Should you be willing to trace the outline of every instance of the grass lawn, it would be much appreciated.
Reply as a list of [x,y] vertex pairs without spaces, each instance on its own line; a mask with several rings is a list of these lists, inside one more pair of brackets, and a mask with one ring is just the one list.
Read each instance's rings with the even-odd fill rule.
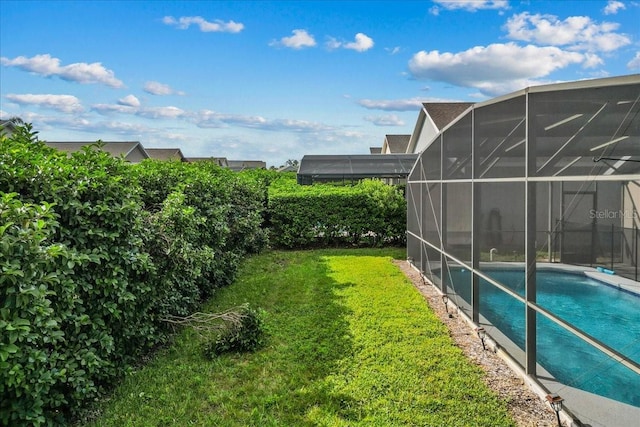
[[246,261],[237,281],[217,294],[205,311],[218,312],[246,302],[265,310],[266,345],[254,353],[226,355],[211,361],[202,356],[200,337],[186,330],[179,334],[173,346],[161,352],[145,367],[129,375],[102,408],[102,414],[90,426],[318,426],[514,426],[506,407],[483,383],[480,370],[469,362],[451,340],[445,327],[430,310],[421,296],[391,261],[392,257],[404,258],[404,250],[391,249],[367,250],[272,251],[253,257]]

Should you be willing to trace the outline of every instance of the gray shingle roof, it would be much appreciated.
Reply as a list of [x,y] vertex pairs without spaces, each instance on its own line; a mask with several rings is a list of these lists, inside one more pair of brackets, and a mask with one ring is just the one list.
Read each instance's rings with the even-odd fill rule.
[[459,102],[445,103],[439,102],[437,103],[423,103],[424,108],[432,119],[439,130],[441,130],[450,123],[471,106],[473,105],[473,103],[465,102]]
[[[133,141],[113,142],[107,141],[103,141],[103,145],[101,149],[115,157],[121,156],[126,157],[136,149],[140,150],[142,156],[146,158],[149,157],[144,148],[139,142]],[[45,141],[45,144],[50,147],[66,152],[75,152],[80,150],[86,146],[96,144],[96,141],[61,142],[53,141]]]
[[147,148],[145,149],[149,156],[149,158],[161,160],[184,160],[184,156],[179,148]]
[[390,153],[406,153],[407,147],[410,141],[411,135],[386,135],[385,138],[390,151]]

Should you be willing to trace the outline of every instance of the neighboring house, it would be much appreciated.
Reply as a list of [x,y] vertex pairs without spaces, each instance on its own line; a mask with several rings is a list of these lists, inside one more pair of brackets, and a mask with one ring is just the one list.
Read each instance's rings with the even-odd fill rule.
[[370,154],[381,154],[382,152],[382,147],[370,147]]
[[210,161],[214,162],[215,163],[219,166],[227,168],[229,167],[229,163],[226,157],[186,157],[185,156],[184,161],[189,162]]
[[298,165],[284,165],[286,166],[282,166],[276,170],[278,171],[276,172],[297,172],[298,170]]
[[452,103],[423,103],[423,107],[420,111],[416,125],[406,148],[406,153],[421,153],[439,132],[474,105],[473,103],[465,102],[454,102]]
[[250,160],[228,160],[228,166],[231,170],[236,171],[240,171],[250,169],[266,169],[266,162],[262,161]]
[[170,160],[187,161],[179,148],[148,148],[144,150],[148,153],[149,158],[159,160]]
[[12,135],[15,130],[16,126],[15,122],[11,120],[0,120],[0,136],[4,136],[9,137]]
[[[100,149],[110,154],[114,157],[121,157],[125,160],[131,163],[138,163],[147,158],[149,158],[149,156],[140,142],[133,141],[129,142],[112,142],[102,142],[102,146]],[[67,142],[45,141],[45,144],[50,147],[58,149],[58,150],[70,153],[79,151],[84,147],[97,144],[97,142]]]
[[411,136],[412,135],[386,135],[381,150],[381,154],[396,154],[407,153],[407,149]]

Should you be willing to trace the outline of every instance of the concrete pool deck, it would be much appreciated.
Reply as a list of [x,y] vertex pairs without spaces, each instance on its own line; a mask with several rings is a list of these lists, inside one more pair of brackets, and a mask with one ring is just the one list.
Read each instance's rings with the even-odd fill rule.
[[[575,388],[556,381],[551,374],[538,364],[536,368],[538,379],[534,379],[526,375],[522,367],[525,355],[521,349],[485,318],[481,315],[480,324],[487,332],[493,345],[488,347],[493,349],[514,371],[518,373],[529,386],[536,393],[543,399],[547,393],[556,393],[563,398],[566,410],[563,415],[563,425],[598,427],[619,427],[640,426],[640,408]],[[605,284],[636,295],[640,295],[640,283],[626,278],[600,271],[595,268],[555,263],[538,262],[537,267],[541,269],[554,269],[584,274]],[[524,268],[524,263],[514,262],[482,262],[480,268]],[[461,305],[459,311],[471,326],[475,326],[467,314],[471,308],[461,299],[456,299]]]
[[521,349],[500,331],[481,316],[480,323],[494,342],[488,348],[493,349],[500,357],[504,359],[511,368],[518,373],[529,386],[543,401],[547,393],[556,393],[563,398],[567,416],[564,417],[565,425],[597,427],[627,427],[640,425],[640,408],[572,387],[556,381],[554,377],[538,363],[537,368],[538,382],[526,375],[519,361],[524,361],[525,355]]

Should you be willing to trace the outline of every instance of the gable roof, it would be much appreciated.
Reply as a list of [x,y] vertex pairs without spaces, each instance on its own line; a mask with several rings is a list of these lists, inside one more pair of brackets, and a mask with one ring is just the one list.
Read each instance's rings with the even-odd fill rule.
[[146,151],[150,158],[160,160],[175,160],[186,161],[184,156],[179,148],[145,148]]
[[468,109],[474,103],[466,102],[453,102],[449,103],[423,103],[423,107],[439,130],[441,130]]
[[192,162],[209,161],[214,162],[218,165],[222,167],[227,167],[229,166],[228,161],[226,157],[186,157],[185,156],[184,161],[188,162]]
[[420,111],[414,129],[407,146],[407,152],[411,153],[416,151],[418,143],[422,136],[426,124],[427,134],[433,133],[434,136],[467,110],[472,107],[475,103],[467,102],[436,102],[434,103],[423,103],[423,107]]
[[240,171],[248,169],[266,169],[266,162],[262,161],[254,160],[229,160],[228,163],[229,168],[234,171]]
[[[411,135],[385,135],[385,141],[382,148],[382,152],[384,155],[387,151],[390,153],[406,153],[407,147],[409,143]],[[384,150],[386,146],[387,150]]]
[[[102,145],[101,150],[106,152],[115,157],[123,157],[128,160],[135,158],[148,158],[149,156],[140,142],[134,141],[126,141],[122,142],[116,141],[102,141],[103,147]],[[80,151],[83,147],[99,143],[96,141],[61,142],[55,141],[45,141],[45,144],[50,147],[55,148],[61,151],[72,153],[73,152]]]
[[282,166],[276,170],[279,172],[297,172],[298,168],[298,166],[290,165],[284,165],[286,166]]
[[5,135],[9,136],[12,135],[16,128],[16,123],[12,120],[0,120],[0,127],[3,129],[0,131],[0,135]]

